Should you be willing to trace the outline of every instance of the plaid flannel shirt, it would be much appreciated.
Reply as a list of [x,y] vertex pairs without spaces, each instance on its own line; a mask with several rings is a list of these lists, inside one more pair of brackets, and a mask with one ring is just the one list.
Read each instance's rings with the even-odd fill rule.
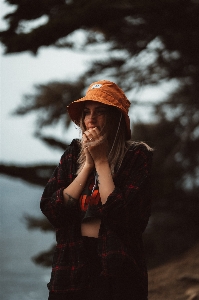
[[[132,276],[132,283],[139,284],[141,289],[147,293],[148,284],[147,277],[147,271],[143,254],[142,234],[147,225],[150,214],[151,201],[150,180],[150,173],[152,158],[152,153],[143,143],[132,143],[127,152],[119,169],[114,178],[115,188],[113,192],[108,196],[106,203],[101,206],[96,208],[96,214],[101,220],[101,224],[98,241],[98,253],[101,258],[102,264],[102,276]],[[78,291],[88,286],[89,278],[87,267],[87,258],[81,234],[81,211],[78,202],[74,205],[68,205],[64,204],[63,191],[76,177],[77,165],[77,160],[80,149],[78,140],[73,140],[62,156],[59,164],[45,187],[41,200],[41,210],[51,223],[56,230],[56,238],[57,244],[53,259],[51,279],[48,285],[49,290],[56,292]]]

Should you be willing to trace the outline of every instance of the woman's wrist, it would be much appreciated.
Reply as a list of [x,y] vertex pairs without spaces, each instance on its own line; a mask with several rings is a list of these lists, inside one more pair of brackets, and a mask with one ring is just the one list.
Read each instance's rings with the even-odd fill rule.
[[83,171],[88,172],[89,175],[93,170],[94,168],[94,165],[92,164],[88,164],[86,161],[85,163],[82,170],[85,170]]
[[106,165],[110,166],[109,165],[108,159],[100,159],[102,160],[97,160],[95,163],[95,168],[97,169],[99,167],[104,166],[108,166]]
[[89,176],[92,171],[92,166],[85,164],[81,171],[80,172],[77,176],[71,183],[70,185],[63,190],[63,194],[65,202],[65,203],[69,202],[73,203],[77,202],[77,200],[81,194],[84,187]]

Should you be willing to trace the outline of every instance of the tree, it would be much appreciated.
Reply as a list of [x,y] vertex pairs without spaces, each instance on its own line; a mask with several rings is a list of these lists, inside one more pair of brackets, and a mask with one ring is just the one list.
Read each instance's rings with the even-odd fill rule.
[[[93,61],[87,72],[73,83],[69,82],[61,83],[53,82],[46,85],[40,85],[36,87],[36,95],[27,95],[23,106],[17,110],[17,114],[24,114],[34,110],[41,111],[38,124],[40,128],[58,121],[65,112],[65,106],[81,95],[84,89],[91,81],[99,76],[113,78],[126,91],[130,91],[136,87],[159,84],[166,81],[175,81],[178,86],[178,90],[172,100],[168,102],[167,109],[180,108],[186,114],[182,116],[188,119],[187,106],[198,109],[198,100],[199,56],[198,52],[199,44],[198,33],[199,13],[199,2],[194,0],[158,0],[150,1],[144,0],[106,1],[97,0],[93,1],[77,0],[72,1],[58,0],[30,0],[8,0],[9,5],[15,5],[15,11],[4,17],[8,24],[8,28],[0,33],[0,38],[5,47],[5,54],[18,53],[24,51],[31,51],[35,55],[40,47],[45,46],[67,47],[74,50],[91,51],[102,51],[101,43],[105,46],[106,57]],[[192,133],[197,126],[197,120],[195,126],[191,126],[190,130]],[[37,20],[37,25],[33,22]]]
[[[80,0],[8,0],[9,5],[15,5],[15,11],[5,16],[9,27],[0,33],[0,38],[5,47],[5,54],[29,51],[36,55],[40,47],[49,46],[66,47],[76,51],[94,51],[98,54],[89,66],[87,71],[73,82],[52,82],[36,86],[35,94],[26,96],[22,105],[16,110],[16,114],[23,115],[36,110],[38,116],[36,133],[42,140],[52,145],[65,146],[63,141],[57,141],[55,137],[47,137],[42,134],[42,128],[60,122],[67,127],[70,121],[65,118],[65,107],[72,101],[79,98],[88,84],[99,77],[111,79],[120,85],[128,95],[134,105],[142,105],[131,97],[133,91],[138,88],[170,82],[176,88],[168,94],[168,98],[154,106],[157,121],[150,124],[135,124],[133,130],[133,138],[149,141],[150,145],[156,147],[154,163],[154,184],[153,226],[154,246],[147,242],[153,254],[158,252],[161,262],[165,256],[165,248],[168,254],[174,252],[173,245],[177,248],[176,253],[190,245],[198,234],[199,226],[196,216],[199,212],[198,201],[198,190],[199,158],[198,154],[199,132],[199,84],[199,2],[195,0],[126,0],[122,1]],[[161,250],[156,240],[160,241],[161,230],[170,235],[170,244],[163,242]],[[160,222],[160,215],[164,216],[164,222]],[[156,222],[162,224],[157,228]],[[178,242],[174,243],[177,236]]]

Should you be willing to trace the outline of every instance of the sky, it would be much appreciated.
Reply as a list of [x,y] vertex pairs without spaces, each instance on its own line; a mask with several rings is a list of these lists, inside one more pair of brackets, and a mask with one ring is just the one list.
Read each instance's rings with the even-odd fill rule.
[[[24,94],[28,94],[34,91],[34,85],[40,83],[46,83],[49,81],[57,80],[72,79],[85,68],[82,57],[65,50],[60,51],[53,49],[44,49],[40,51],[39,55],[35,57],[27,53],[10,55],[8,56],[2,55],[2,46],[1,49],[1,146],[0,161],[24,161],[27,159],[32,161],[39,160],[45,160],[38,157],[45,157],[45,159],[52,160],[58,154],[57,151],[51,151],[39,141],[33,137],[35,116],[31,115],[21,117],[13,116],[12,113],[21,103]],[[28,152],[30,157],[28,159],[27,157]]]
[[[59,161],[62,151],[50,149],[40,141],[34,137],[34,125],[35,118],[34,114],[20,117],[14,116],[11,113],[22,103],[23,95],[34,92],[34,85],[40,83],[46,84],[50,81],[61,80],[73,80],[86,70],[87,64],[90,60],[90,53],[74,53],[73,51],[64,49],[57,49],[53,47],[42,47],[39,51],[37,56],[33,56],[31,53],[27,52],[17,54],[7,55],[3,55],[3,45],[0,44],[0,163],[13,164],[28,164],[44,162],[49,162],[56,163]],[[167,93],[167,87],[159,89],[153,89],[145,90],[140,94],[140,98],[155,99],[163,99]],[[72,124],[70,130],[65,132],[60,128],[50,129],[54,132],[56,131],[58,137],[62,137],[68,142],[73,138],[79,137],[79,131]],[[10,7],[2,1],[0,4],[0,26],[1,30],[6,28],[6,24],[1,17],[10,11]],[[150,111],[134,111],[134,115],[138,119],[146,118],[150,115]]]

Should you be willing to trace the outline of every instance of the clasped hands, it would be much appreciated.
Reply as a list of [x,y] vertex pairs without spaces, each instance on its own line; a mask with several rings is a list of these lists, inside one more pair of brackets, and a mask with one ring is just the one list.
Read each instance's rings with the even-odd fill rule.
[[88,165],[92,165],[93,168],[97,163],[98,163],[109,160],[107,158],[108,145],[106,135],[107,134],[101,135],[101,133],[97,127],[94,128],[91,128],[83,133],[82,141],[84,150],[86,157],[86,162]]

